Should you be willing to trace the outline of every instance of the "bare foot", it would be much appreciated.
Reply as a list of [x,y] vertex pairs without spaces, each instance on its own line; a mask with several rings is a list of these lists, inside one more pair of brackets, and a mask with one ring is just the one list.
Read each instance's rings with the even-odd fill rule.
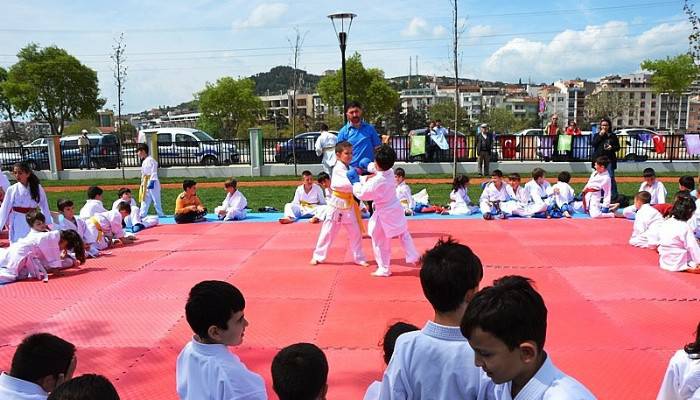
[[358,265],[364,267],[368,267],[369,265],[369,263],[365,261],[360,261],[358,262],[354,262]]
[[310,260],[310,265],[317,265],[321,263],[322,262],[314,258],[312,258],[311,262]]
[[312,217],[309,221],[310,223],[315,224],[319,222],[320,222],[319,218],[318,218],[314,216],[315,217]]
[[285,217],[278,219],[278,221],[282,224],[289,224],[295,222],[289,218]]

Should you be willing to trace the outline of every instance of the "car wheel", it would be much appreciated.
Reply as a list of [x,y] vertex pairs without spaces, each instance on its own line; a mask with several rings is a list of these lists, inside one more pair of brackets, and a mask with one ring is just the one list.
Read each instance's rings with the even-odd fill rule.
[[201,163],[206,166],[213,166],[217,165],[218,161],[217,161],[216,157],[209,155],[210,156],[206,156],[203,158]]

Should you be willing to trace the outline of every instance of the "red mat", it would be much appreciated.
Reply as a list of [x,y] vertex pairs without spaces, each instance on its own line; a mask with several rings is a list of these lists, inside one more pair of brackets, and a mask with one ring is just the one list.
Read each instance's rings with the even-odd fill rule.
[[[249,223],[245,224],[208,224],[159,226],[140,233],[138,243],[114,250],[112,255],[89,261],[85,268],[52,278],[49,283],[23,282],[0,287],[0,369],[7,369],[16,345],[28,332],[47,331],[63,336],[79,347],[78,373],[96,372],[108,376],[116,384],[122,399],[175,399],[175,358],[192,334],[184,318],[184,303],[191,286],[204,279],[228,280],[238,286],[247,298],[246,316],[250,322],[242,346],[233,349],[250,368],[265,377],[271,397],[270,363],[279,348],[298,341],[314,342],[323,348],[330,362],[329,399],[360,399],[370,382],[380,378],[384,367],[378,343],[389,324],[401,319],[422,326],[433,313],[422,295],[417,268],[405,265],[398,241],[393,242],[392,261],[394,276],[388,279],[371,278],[373,260],[369,239],[362,242],[372,265],[369,269],[351,264],[345,235],[342,231],[330,251],[327,263],[317,266],[308,265],[320,226],[303,223],[283,226],[275,223]],[[632,226],[628,221],[614,220],[600,221],[578,220],[542,221],[513,219],[506,221],[456,220],[408,222],[419,251],[432,247],[439,237],[450,235],[473,248],[485,265],[484,287],[500,276],[516,274],[531,277],[544,297],[550,313],[546,348],[556,364],[589,387],[601,399],[635,399],[654,398],[670,355],[691,338],[700,311],[700,276],[659,270],[656,253],[625,245]]]

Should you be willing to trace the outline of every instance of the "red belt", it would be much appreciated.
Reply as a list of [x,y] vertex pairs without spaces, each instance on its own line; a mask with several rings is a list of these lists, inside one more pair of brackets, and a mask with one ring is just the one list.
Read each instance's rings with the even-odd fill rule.
[[24,214],[28,213],[32,211],[34,211],[36,210],[35,206],[34,208],[26,207],[13,207],[13,211]]

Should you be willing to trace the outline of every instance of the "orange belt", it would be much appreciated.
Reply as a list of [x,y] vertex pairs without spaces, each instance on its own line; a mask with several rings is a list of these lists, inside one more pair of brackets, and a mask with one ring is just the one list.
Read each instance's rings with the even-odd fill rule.
[[366,230],[362,221],[362,217],[360,209],[358,204],[355,200],[352,193],[333,191],[333,195],[343,200],[345,200],[348,205],[352,208],[358,224],[361,232],[364,236],[366,234]]

